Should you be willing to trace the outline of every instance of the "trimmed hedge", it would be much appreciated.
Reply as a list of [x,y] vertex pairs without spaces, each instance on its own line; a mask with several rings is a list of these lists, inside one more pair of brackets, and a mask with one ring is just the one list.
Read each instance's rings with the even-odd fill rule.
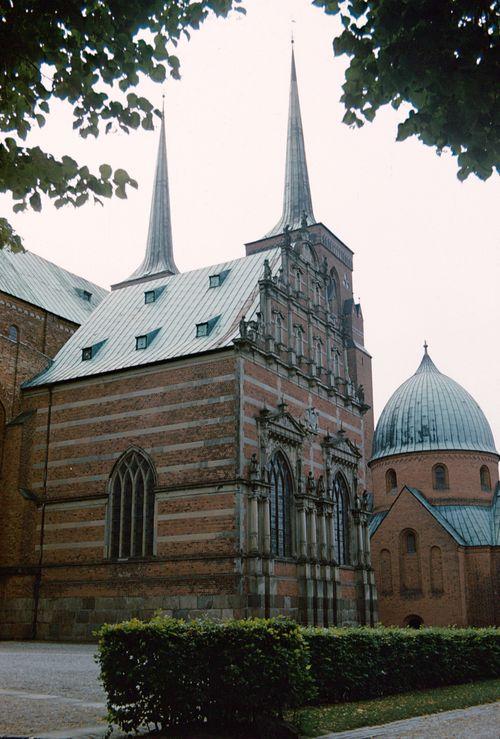
[[121,624],[103,626],[99,631],[98,661],[101,667],[101,678],[108,697],[109,719],[126,731],[137,730],[142,724],[154,724],[159,728],[208,722],[219,725],[254,721],[258,717],[281,718],[285,710],[306,703],[314,698],[315,692],[310,672],[308,650],[299,626],[294,622],[282,619],[257,619],[219,623],[207,620],[186,622],[172,618],[156,617],[146,623],[135,619]]
[[426,628],[420,629],[376,627],[371,628],[304,628],[302,632],[310,650],[311,670],[317,691],[317,703],[328,703],[377,697],[396,693],[492,678],[500,676],[500,630],[493,628]]
[[98,660],[101,666],[101,678],[108,697],[109,719],[126,731],[133,731],[145,724],[154,724],[159,728],[200,723],[220,725],[280,718],[287,709],[308,704],[360,699],[500,676],[500,631],[496,629],[465,629],[331,628],[304,628],[286,619],[254,619],[221,623],[205,620],[186,622],[170,618],[156,617],[146,623],[136,620],[102,627],[99,632]]

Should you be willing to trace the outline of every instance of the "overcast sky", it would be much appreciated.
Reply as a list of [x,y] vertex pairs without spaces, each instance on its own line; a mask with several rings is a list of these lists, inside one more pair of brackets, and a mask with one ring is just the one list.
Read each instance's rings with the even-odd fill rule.
[[[247,15],[210,20],[177,48],[183,79],[158,86],[145,79],[138,91],[160,105],[162,90],[166,93],[167,142],[176,264],[183,271],[244,255],[243,243],[262,237],[280,217],[283,185],[292,19],[306,149],[315,215],[355,252],[354,290],[364,309],[366,346],[374,358],[375,413],[377,417],[393,391],[414,372],[420,361],[425,338],[437,367],[463,385],[482,406],[500,446],[499,253],[499,177],[482,182],[472,176],[463,184],[456,179],[456,163],[448,154],[440,157],[415,139],[396,144],[396,125],[401,115],[390,109],[378,114],[375,122],[355,131],[342,124],[343,108],[339,101],[346,59],[333,57],[332,40],[339,30],[338,21],[304,0],[246,0]],[[106,287],[128,276],[142,261],[146,238],[158,132],[114,133],[94,141],[81,139],[73,133],[71,111],[62,104],[55,109],[47,125],[30,139],[59,155],[70,154],[82,164],[97,165],[104,162],[125,168],[140,184],[127,200],[56,211],[48,202],[41,213],[12,215],[11,220],[29,249]],[[1,196],[0,211],[9,217],[11,200]]]

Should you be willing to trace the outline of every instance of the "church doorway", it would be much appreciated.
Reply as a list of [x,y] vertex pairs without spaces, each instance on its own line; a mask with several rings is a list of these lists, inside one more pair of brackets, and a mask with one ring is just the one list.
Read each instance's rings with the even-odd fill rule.
[[415,629],[418,629],[422,627],[424,623],[422,618],[417,615],[413,614],[406,617],[404,622],[407,627]]

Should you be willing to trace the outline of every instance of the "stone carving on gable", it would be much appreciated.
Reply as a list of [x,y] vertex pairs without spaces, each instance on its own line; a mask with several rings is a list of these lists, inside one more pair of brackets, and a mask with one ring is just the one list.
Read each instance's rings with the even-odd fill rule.
[[267,465],[275,451],[282,450],[288,458],[294,472],[296,484],[296,492],[300,494],[302,490],[302,462],[303,446],[307,439],[309,432],[305,424],[295,418],[290,414],[286,403],[282,401],[277,407],[275,412],[266,407],[262,409],[256,418],[258,428],[260,472],[261,479],[265,481]]

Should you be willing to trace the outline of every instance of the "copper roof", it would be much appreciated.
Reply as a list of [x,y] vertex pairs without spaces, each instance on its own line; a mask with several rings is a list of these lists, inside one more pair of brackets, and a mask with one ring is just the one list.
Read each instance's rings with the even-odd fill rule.
[[77,324],[82,324],[108,293],[105,289],[85,279],[66,270],[30,251],[13,253],[8,248],[0,249],[0,291],[6,293]]
[[374,434],[372,460],[396,454],[438,450],[464,450],[496,453],[495,445],[491,429],[485,416],[478,404],[467,391],[452,379],[441,373],[432,361],[426,350],[420,365],[414,375],[401,385],[390,398],[381,415]]

